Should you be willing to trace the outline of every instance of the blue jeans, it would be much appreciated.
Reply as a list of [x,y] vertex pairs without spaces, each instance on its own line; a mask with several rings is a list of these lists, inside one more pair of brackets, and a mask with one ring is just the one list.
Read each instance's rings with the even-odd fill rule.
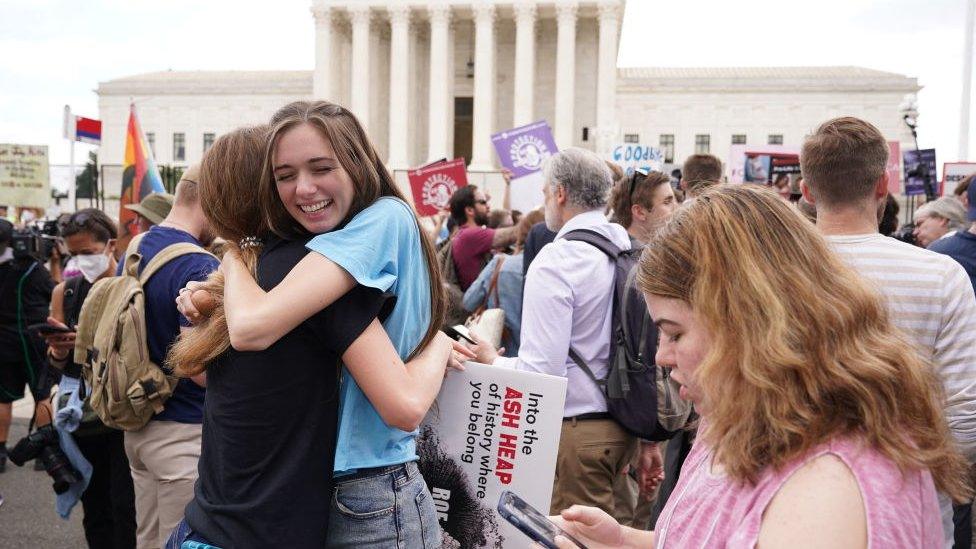
[[164,549],[207,549],[207,548],[220,549],[209,544],[198,535],[190,528],[185,519],[183,519],[171,534],[166,543]]
[[411,462],[406,464],[365,470],[346,477],[337,478],[331,503],[328,542],[329,549],[356,548],[438,549],[441,545],[441,535],[433,500],[424,480],[415,463]]

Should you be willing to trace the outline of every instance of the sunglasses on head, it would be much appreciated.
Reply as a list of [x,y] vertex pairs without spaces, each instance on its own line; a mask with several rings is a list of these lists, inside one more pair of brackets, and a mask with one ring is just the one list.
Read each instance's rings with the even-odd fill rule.
[[648,176],[648,172],[645,170],[637,167],[631,177],[628,196],[632,199],[632,197],[638,181],[638,177],[643,180]]

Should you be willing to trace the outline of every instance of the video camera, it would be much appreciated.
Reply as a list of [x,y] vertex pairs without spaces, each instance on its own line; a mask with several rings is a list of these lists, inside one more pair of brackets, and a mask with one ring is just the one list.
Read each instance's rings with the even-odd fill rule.
[[19,441],[9,452],[8,456],[12,462],[19,466],[23,466],[28,460],[39,459],[43,465],[45,470],[53,480],[53,489],[57,494],[61,494],[68,490],[71,484],[78,481],[81,477],[68,460],[61,448],[59,442],[59,437],[53,426],[49,424],[39,428]]
[[60,232],[57,220],[37,220],[24,228],[13,232],[10,245],[15,258],[33,258],[41,262],[47,261],[51,256]]
[[893,238],[909,244],[916,245],[916,241],[914,235],[915,223],[908,223],[903,225],[896,231],[890,235]]

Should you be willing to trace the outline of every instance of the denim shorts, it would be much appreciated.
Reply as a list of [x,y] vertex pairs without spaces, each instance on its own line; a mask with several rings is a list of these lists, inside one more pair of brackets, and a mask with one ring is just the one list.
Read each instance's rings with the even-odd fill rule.
[[441,546],[441,535],[433,500],[424,480],[415,463],[411,462],[406,464],[363,470],[349,476],[337,478],[331,502],[328,541],[328,548],[358,548],[436,549]]

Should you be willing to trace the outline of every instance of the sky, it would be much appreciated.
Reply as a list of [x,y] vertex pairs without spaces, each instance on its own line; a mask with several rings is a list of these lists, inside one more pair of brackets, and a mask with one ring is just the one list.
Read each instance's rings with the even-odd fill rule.
[[[0,143],[48,144],[52,163],[67,163],[69,147],[61,135],[63,106],[69,103],[76,114],[97,118],[97,97],[94,92],[98,82],[140,73],[167,70],[310,70],[314,64],[314,28],[309,8],[312,0],[193,0],[0,0]],[[784,2],[780,0],[683,0],[628,0],[617,63],[620,67],[647,66],[695,67],[857,65],[916,77],[924,88],[918,95],[920,147],[937,149],[938,162],[958,160],[958,136],[962,73],[963,33],[966,0],[819,0],[815,2]],[[76,161],[82,163],[93,146],[77,144]],[[976,126],[972,123],[969,158],[976,159]]]

